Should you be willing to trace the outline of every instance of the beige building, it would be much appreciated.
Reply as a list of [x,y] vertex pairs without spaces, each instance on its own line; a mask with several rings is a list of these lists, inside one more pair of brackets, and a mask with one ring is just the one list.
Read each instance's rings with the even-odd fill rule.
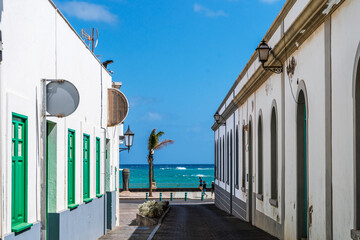
[[212,128],[215,132],[216,206],[282,239],[360,239],[360,185],[360,29],[357,25],[360,21],[360,0],[287,0],[279,14],[264,37],[264,42],[258,46],[264,49],[267,45],[272,48],[268,60],[261,63],[257,51],[253,54],[217,110],[216,120]]

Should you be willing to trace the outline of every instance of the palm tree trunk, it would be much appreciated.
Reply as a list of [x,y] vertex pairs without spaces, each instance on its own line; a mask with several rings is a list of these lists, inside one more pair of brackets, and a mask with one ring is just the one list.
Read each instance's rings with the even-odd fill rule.
[[149,197],[152,197],[152,183],[153,167],[153,158],[151,153],[150,152],[148,157],[149,169]]
[[151,162],[149,166],[150,173],[149,174],[149,196],[152,197],[152,177],[153,171],[152,167],[153,163]]

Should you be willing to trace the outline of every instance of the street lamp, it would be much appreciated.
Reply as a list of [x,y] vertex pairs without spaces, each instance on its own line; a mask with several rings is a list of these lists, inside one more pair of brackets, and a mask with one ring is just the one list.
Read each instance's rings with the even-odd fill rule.
[[[279,74],[283,71],[283,67],[280,61],[276,58],[273,52],[271,46],[270,48],[264,39],[255,50],[258,52],[258,57],[260,62],[261,62],[264,69],[267,70],[271,71],[275,73]],[[268,60],[270,53],[274,56],[275,60],[277,60],[281,65],[279,66],[265,66],[265,64]]]
[[128,150],[128,153],[133,144],[133,139],[135,134],[132,132],[131,131],[129,126],[128,125],[128,130],[126,131],[124,135],[125,143],[126,148],[120,148],[119,150],[120,152],[126,150]]
[[[216,112],[214,115],[215,122],[218,124],[220,124],[222,120],[224,120],[224,118],[222,117],[223,116],[218,113],[220,112]],[[225,125],[226,123],[227,122],[222,123]]]

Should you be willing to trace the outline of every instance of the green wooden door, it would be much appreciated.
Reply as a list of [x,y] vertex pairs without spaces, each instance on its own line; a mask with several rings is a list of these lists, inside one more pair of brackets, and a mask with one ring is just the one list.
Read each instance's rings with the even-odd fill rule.
[[21,223],[25,223],[27,220],[26,212],[27,196],[27,176],[26,172],[27,150],[27,138],[26,119],[13,114],[12,125],[12,210],[12,227]]
[[100,138],[96,138],[96,194],[99,195],[100,193]]
[[69,129],[68,134],[68,205],[76,204],[75,203],[75,131]]
[[83,140],[83,199],[89,199],[90,197],[90,136],[85,134],[84,133]]

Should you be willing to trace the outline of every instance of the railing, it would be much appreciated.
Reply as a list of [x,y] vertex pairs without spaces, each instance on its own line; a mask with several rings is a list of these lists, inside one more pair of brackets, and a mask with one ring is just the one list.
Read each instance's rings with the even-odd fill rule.
[[[199,184],[195,183],[166,183],[156,182],[156,187],[159,188],[198,188],[199,186]],[[130,181],[129,188],[147,188],[149,187],[148,183],[131,183]],[[120,189],[124,188],[123,187],[123,185],[121,181],[120,183]],[[207,183],[207,188],[211,187],[211,183],[209,183],[208,185]]]

